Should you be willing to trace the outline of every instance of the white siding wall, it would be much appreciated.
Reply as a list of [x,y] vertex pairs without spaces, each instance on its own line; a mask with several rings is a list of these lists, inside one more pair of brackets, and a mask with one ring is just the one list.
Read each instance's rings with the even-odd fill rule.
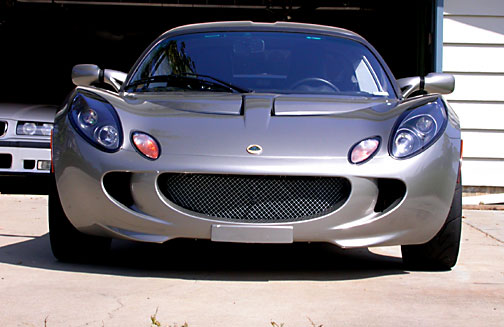
[[464,141],[463,178],[464,185],[479,186],[504,186],[504,0],[445,0],[443,28],[443,71],[455,74],[456,84],[455,92],[446,97],[461,119],[462,137]]

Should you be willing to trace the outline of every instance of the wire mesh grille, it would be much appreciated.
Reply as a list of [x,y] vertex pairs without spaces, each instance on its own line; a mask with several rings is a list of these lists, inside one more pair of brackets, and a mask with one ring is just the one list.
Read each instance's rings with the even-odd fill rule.
[[186,174],[163,174],[158,181],[161,192],[171,201],[177,205],[192,211],[225,220],[252,222],[283,222],[304,220],[314,218],[326,214],[339,208],[349,196],[350,190],[350,183],[345,178],[331,177],[258,176],[225,175]]

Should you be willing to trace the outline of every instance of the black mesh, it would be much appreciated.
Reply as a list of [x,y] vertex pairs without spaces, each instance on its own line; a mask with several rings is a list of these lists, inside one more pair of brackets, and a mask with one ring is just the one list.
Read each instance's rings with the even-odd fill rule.
[[157,182],[162,193],[171,201],[177,205],[195,212],[226,220],[253,222],[283,222],[303,220],[320,216],[335,210],[341,206],[348,197],[350,192],[350,183],[345,178],[329,177],[258,176],[222,175],[188,174],[162,174]]

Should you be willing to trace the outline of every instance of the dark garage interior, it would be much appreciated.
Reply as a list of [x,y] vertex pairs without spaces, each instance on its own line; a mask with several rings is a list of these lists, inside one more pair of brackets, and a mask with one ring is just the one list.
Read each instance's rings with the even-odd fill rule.
[[173,1],[155,0],[119,1],[23,0],[0,0],[0,40],[2,45],[0,53],[0,102],[11,102],[60,104],[73,87],[70,78],[71,66],[81,63],[93,63],[103,67],[127,72],[146,47],[159,35],[170,28],[185,24],[212,21],[247,20],[262,22],[287,21],[313,23],[347,28],[360,34],[370,41],[382,55],[397,78],[425,74],[434,70],[434,47],[433,43],[435,2],[431,0],[412,1],[390,0],[385,1],[357,0],[312,1],[306,0],[184,0]]

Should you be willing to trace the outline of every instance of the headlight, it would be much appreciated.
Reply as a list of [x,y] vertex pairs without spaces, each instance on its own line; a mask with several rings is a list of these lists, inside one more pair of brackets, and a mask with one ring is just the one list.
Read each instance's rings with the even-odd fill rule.
[[19,135],[27,135],[46,136],[50,136],[52,128],[53,128],[53,124],[49,123],[35,122],[23,122],[19,121],[17,125],[16,130],[16,134]]
[[426,149],[437,140],[446,126],[447,120],[445,105],[439,97],[438,99],[421,106],[405,112],[399,119],[394,131],[390,146],[391,155],[396,158],[407,158],[415,155]]
[[93,93],[80,91],[74,98],[71,104],[69,115],[70,122],[73,126],[85,139],[98,148],[108,152],[114,152],[118,150],[122,143],[122,132],[119,118],[112,105],[103,98]]

